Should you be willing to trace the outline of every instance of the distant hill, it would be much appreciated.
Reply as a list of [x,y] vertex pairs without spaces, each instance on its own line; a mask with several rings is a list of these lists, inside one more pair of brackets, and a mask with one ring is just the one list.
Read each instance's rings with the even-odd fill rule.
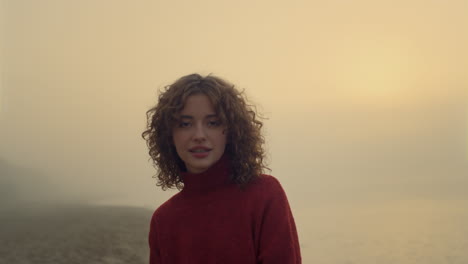
[[54,184],[47,175],[40,171],[30,168],[25,168],[8,162],[4,160],[0,159],[0,210],[19,207],[28,206],[31,204],[41,203],[45,204],[50,203],[64,203],[71,202],[73,199],[67,195],[61,193],[59,188],[54,187]]
[[13,172],[15,168],[14,168],[6,162],[0,159],[0,207],[10,206],[14,202],[12,201],[17,199],[17,184],[14,183],[14,177],[15,172]]

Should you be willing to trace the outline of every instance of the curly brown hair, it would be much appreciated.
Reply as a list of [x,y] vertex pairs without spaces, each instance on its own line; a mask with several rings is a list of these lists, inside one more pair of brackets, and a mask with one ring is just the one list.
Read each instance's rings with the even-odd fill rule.
[[198,74],[191,74],[182,77],[172,84],[167,86],[161,91],[156,105],[146,112],[147,122],[147,128],[141,135],[146,141],[153,164],[158,171],[156,175],[157,183],[164,190],[175,187],[180,190],[183,188],[183,182],[179,174],[185,170],[185,165],[176,152],[172,137],[172,129],[177,121],[177,115],[183,108],[188,97],[193,95],[200,94],[206,95],[211,101],[220,120],[227,128],[227,144],[224,152],[230,157],[231,167],[230,173],[231,181],[243,188],[250,182],[261,175],[264,169],[269,169],[264,163],[265,152],[263,146],[265,141],[261,131],[263,124],[259,119],[255,106],[248,103],[244,93],[239,91],[230,83],[218,77],[212,75],[202,76]]

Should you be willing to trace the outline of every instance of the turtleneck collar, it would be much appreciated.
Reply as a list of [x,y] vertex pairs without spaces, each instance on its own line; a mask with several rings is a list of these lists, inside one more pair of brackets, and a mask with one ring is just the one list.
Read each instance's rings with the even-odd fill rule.
[[181,172],[181,177],[183,181],[184,185],[182,192],[185,193],[199,193],[208,192],[216,189],[222,186],[229,184],[229,168],[230,164],[228,156],[225,153],[216,163],[205,171],[197,174],[193,173],[185,172]]

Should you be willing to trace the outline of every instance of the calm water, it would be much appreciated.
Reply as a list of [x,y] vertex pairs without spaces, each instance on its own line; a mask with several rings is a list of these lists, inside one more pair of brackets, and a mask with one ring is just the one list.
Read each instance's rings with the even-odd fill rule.
[[417,263],[424,264],[468,264],[468,202],[460,201],[402,201],[397,202],[368,205],[352,205],[332,206],[314,210],[309,209],[298,212],[296,216],[300,233],[304,263],[339,264],[378,264],[413,264]]
[[[303,263],[340,264],[412,264],[416,263],[425,264],[468,264],[468,202],[402,201],[391,203],[383,203],[371,205],[354,204],[342,205],[323,205],[294,211],[300,237],[303,257]],[[35,263],[100,263],[107,264],[130,263],[147,263],[147,236],[149,219],[153,211],[128,207],[103,207],[69,207],[41,210],[23,210],[14,214],[2,212],[0,216],[0,263],[16,264]]]

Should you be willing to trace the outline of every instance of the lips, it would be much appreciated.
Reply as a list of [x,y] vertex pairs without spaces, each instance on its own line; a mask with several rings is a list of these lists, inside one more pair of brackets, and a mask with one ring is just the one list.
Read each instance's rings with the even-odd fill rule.
[[189,152],[196,153],[204,153],[212,150],[213,149],[203,146],[196,146],[191,148],[190,147]]
[[199,159],[203,159],[209,156],[210,152],[213,149],[203,146],[197,146],[190,148],[189,151],[194,158]]

